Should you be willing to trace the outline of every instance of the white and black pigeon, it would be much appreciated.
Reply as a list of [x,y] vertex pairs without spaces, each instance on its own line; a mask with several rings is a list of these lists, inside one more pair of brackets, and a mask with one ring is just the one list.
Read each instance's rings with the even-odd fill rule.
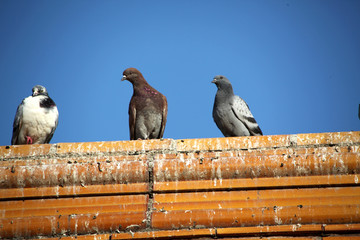
[[59,115],[57,107],[55,103],[48,95],[46,88],[40,85],[37,85],[32,88],[32,96],[23,99],[22,103],[18,106],[13,125],[13,132],[11,144],[13,145],[30,144],[38,144],[49,143],[53,135],[58,124],[58,117]]
[[215,99],[213,110],[213,118],[216,124],[221,131],[225,137],[244,136],[251,136],[262,135],[262,131],[255,120],[247,104],[243,99],[238,96],[234,94],[232,86],[229,80],[225,77],[221,75],[216,75],[211,83],[215,83],[218,89],[216,94]]

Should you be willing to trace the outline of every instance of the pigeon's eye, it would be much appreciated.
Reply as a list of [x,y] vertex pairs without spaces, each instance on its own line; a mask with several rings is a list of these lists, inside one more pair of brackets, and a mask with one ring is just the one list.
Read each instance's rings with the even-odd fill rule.
[[223,79],[223,76],[221,76],[220,79]]

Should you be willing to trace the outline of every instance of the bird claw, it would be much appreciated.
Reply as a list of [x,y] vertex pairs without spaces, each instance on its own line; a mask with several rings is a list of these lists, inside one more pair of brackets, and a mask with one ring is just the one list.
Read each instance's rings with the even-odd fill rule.
[[29,136],[24,137],[26,138],[26,144],[32,144],[33,142],[32,138]]

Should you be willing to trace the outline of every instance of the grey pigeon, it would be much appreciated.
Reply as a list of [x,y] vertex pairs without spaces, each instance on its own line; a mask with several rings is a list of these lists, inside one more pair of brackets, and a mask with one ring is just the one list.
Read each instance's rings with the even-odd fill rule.
[[220,75],[216,75],[211,83],[215,83],[218,89],[216,94],[215,99],[213,110],[213,118],[216,124],[221,131],[225,137],[244,136],[249,136],[262,135],[262,131],[255,120],[248,106],[244,100],[238,96],[234,94],[232,86],[230,82],[226,77]]
[[134,68],[128,68],[123,73],[122,81],[127,80],[133,84],[133,94],[129,106],[129,118],[130,140],[145,139],[159,139],[163,137],[167,118],[167,100],[165,96],[149,85],[140,72]]
[[24,99],[19,106],[18,106],[13,125],[13,132],[11,144],[13,145],[30,144],[38,144],[49,143],[53,135],[58,124],[58,118],[59,114],[55,103],[48,95],[48,93],[45,87],[37,85],[32,88],[32,95]]

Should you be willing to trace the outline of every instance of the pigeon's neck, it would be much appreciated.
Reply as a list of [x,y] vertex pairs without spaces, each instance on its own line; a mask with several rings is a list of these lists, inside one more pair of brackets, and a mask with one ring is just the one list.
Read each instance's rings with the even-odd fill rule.
[[49,97],[47,97],[43,99],[40,102],[40,107],[45,108],[51,108],[56,107],[56,105],[54,101]]
[[145,81],[137,82],[137,83],[133,85],[133,91],[134,89],[133,95],[141,95],[145,96],[152,95],[156,95],[157,93],[158,92],[154,89],[144,80]]
[[231,85],[222,85],[218,86],[218,88],[217,95],[222,96],[230,96],[234,95],[233,89]]
[[138,78],[131,81],[131,82],[133,85],[134,90],[137,89],[137,90],[142,88],[144,85],[148,85],[147,81],[143,78]]

